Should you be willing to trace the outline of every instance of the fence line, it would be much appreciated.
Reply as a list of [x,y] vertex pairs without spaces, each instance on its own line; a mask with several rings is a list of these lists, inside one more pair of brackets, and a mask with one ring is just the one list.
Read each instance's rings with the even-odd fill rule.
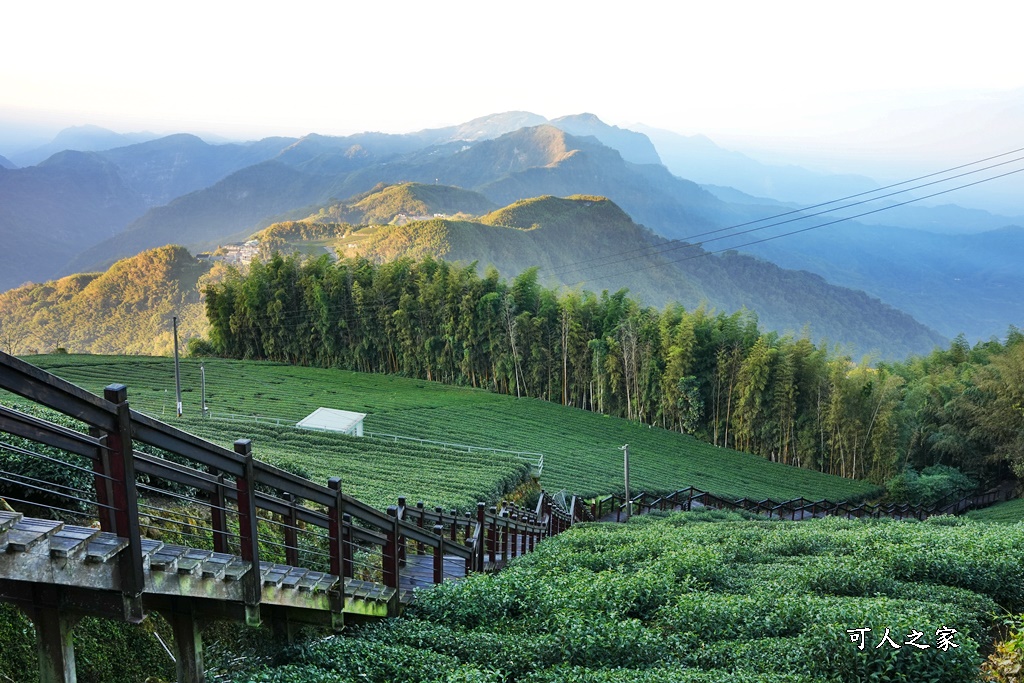
[[[485,452],[511,455],[528,463],[532,467],[534,476],[538,477],[543,473],[544,459],[544,454],[536,452],[521,451],[469,445],[377,432],[364,431],[362,437],[394,442],[405,441],[430,445],[452,450],[464,451],[468,453],[479,452]],[[230,413],[214,413],[208,410],[207,419],[236,422],[261,423],[296,428],[298,423],[284,418],[267,416],[234,414]]]
[[931,516],[946,515],[958,515],[970,510],[989,506],[1006,500],[1006,493],[998,489],[932,505],[913,505],[905,503],[852,503],[848,501],[833,502],[825,499],[814,501],[802,497],[784,501],[768,499],[758,500],[744,498],[730,500],[690,486],[666,495],[658,496],[642,492],[627,501],[624,497],[613,494],[592,503],[590,513],[597,520],[614,513],[616,521],[621,521],[627,504],[635,515],[653,511],[690,510],[699,507],[733,510],[744,510],[758,514],[767,515],[769,519],[791,520],[795,521],[826,516],[840,516],[849,519],[890,517],[890,518],[923,520]]

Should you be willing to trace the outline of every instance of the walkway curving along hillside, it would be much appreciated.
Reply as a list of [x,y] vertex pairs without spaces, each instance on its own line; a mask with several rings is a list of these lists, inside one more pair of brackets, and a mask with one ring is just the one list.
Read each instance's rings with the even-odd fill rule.
[[0,351],[0,388],[37,404],[43,417],[0,406],[0,448],[40,465],[48,464],[52,479],[0,470],[7,503],[32,512],[6,512],[0,519],[0,598],[21,607],[35,624],[42,682],[76,680],[72,632],[76,620],[85,614],[140,623],[150,612],[162,612],[174,628],[179,682],[204,680],[199,623],[212,618],[235,619],[256,626],[267,622],[287,632],[293,624],[310,623],[342,628],[347,615],[368,618],[396,615],[415,588],[478,571],[499,569],[508,559],[533,550],[539,540],[568,528],[574,520],[572,512],[559,509],[544,495],[534,511],[478,505],[475,514],[461,515],[400,500],[384,513],[342,492],[341,475],[321,485],[255,459],[249,439],[240,439],[228,450],[130,409],[125,385],[109,385],[102,398]]

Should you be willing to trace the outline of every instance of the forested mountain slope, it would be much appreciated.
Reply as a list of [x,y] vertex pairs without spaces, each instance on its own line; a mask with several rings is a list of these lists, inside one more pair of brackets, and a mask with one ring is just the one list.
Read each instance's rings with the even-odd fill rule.
[[58,348],[79,352],[117,354],[167,354],[173,350],[172,317],[179,317],[179,333],[182,339],[206,333],[207,325],[200,299],[200,284],[210,281],[210,264],[199,263],[184,248],[168,246],[144,252],[116,263],[107,272],[74,275],[41,284],[32,284],[0,293],[0,348],[9,353],[51,352]]
[[[922,353],[944,343],[943,338],[903,313],[857,291],[835,287],[811,273],[784,270],[771,263],[734,253],[711,257],[696,246],[672,245],[634,222],[614,203],[602,197],[577,196],[566,199],[547,197],[521,201],[481,218],[478,222],[437,219],[400,226],[380,227],[357,247],[361,254],[383,262],[403,256],[421,257],[427,255],[484,266],[493,265],[508,278],[537,266],[542,283],[600,291],[624,288],[649,305],[681,304],[691,311],[702,304],[722,311],[751,310],[767,329],[798,334],[805,330],[814,339],[826,338],[847,345],[848,351],[860,354],[875,351],[888,358],[901,358],[913,352]],[[672,249],[662,255],[656,251]]]

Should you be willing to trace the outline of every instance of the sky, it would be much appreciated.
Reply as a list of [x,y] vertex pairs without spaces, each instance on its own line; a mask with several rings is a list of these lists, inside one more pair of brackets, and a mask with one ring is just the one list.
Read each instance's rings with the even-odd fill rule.
[[[697,3],[520,0],[514,3],[392,1],[385,3],[296,0],[268,5],[230,0],[55,1],[7,3],[0,45],[0,146],[0,154],[19,145],[36,147],[65,126],[95,124],[121,132],[194,132],[239,139],[312,133],[342,135],[365,131],[406,132],[461,123],[491,113],[523,109],[549,118],[587,111],[614,125],[644,124],[689,135],[705,134],[717,142],[804,162],[813,154],[850,161],[824,170],[857,171],[856,157],[903,159],[915,154],[939,166],[982,157],[1022,144],[962,135],[941,120],[943,108],[934,122],[916,113],[955,103],[965,112],[1014,91],[1024,103],[1024,70],[1020,68],[1019,29],[1004,0],[948,4],[913,0],[856,2],[721,0]],[[991,139],[1000,126],[978,123]]]
[[453,124],[498,111],[527,110],[549,117],[588,111],[619,125],[639,122],[688,134],[785,135],[839,132],[862,126],[891,109],[989,91],[1024,87],[1017,22],[1007,20],[1005,2],[958,3],[951,8],[935,2],[771,2],[658,3],[639,0],[627,3],[525,0],[514,3],[446,2],[329,3],[298,0],[270,5],[224,1],[128,2],[104,0],[89,3],[60,1],[45,3],[8,3],[0,47],[0,117],[56,127],[89,123],[123,131],[200,129],[232,137],[273,134],[345,134],[367,130],[401,132]]

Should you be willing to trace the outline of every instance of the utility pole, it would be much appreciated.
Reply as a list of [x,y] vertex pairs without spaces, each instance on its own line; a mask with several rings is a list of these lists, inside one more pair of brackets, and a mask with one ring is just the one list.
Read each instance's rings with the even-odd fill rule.
[[626,520],[630,520],[632,503],[631,501],[629,479],[629,445],[626,444],[620,448],[624,453],[624,480],[625,488],[626,510]]
[[207,414],[206,393],[205,368],[204,362],[201,362],[201,403],[202,417],[205,418]]
[[182,415],[182,404],[179,359],[178,331],[177,322],[177,316],[173,316],[174,348],[176,396],[177,414],[179,419]]

